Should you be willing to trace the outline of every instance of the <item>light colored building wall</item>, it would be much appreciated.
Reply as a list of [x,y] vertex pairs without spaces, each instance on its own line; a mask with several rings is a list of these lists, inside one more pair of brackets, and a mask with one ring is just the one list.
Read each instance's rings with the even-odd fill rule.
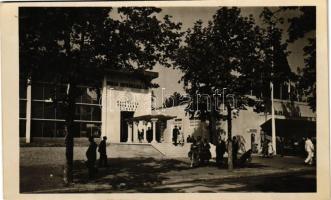
[[[266,115],[262,112],[263,113],[258,113],[254,112],[252,107],[248,107],[247,110],[240,110],[238,117],[233,117],[232,122],[232,136],[239,135],[243,136],[246,142],[245,146],[247,150],[248,149],[252,148],[251,143],[251,134],[254,133],[255,135],[255,143],[258,144],[258,149],[262,148],[261,147],[261,129],[260,125],[261,125],[272,117],[270,114]],[[178,117],[172,120],[168,120],[166,129],[164,133],[166,142],[171,142],[172,134],[172,130],[175,125],[182,128],[182,132],[184,133],[185,140],[188,135],[192,135],[197,129],[207,131],[208,127],[207,124],[201,124],[200,120],[190,120],[188,115],[184,112],[187,105],[181,105],[181,106],[159,109],[158,111],[165,114],[170,115],[176,116]],[[281,119],[285,119],[292,116],[286,116],[283,114],[287,113],[287,115],[296,115],[300,112],[300,117],[307,118],[310,120],[314,120],[316,117],[316,113],[312,112],[312,111],[307,103],[297,102],[293,102],[281,100],[275,100],[275,110],[278,114],[275,115],[276,118]],[[225,131],[225,138],[227,139],[227,120],[223,121],[219,121],[217,126]],[[181,119],[181,121],[177,120]]]
[[[107,104],[106,131],[106,135],[110,140],[112,142],[120,142],[121,120],[121,111],[130,111],[134,112],[134,116],[144,115],[151,114],[151,92],[146,89],[139,89],[120,87],[113,87],[107,86]],[[136,139],[136,132],[138,128],[134,127],[134,136]],[[138,127],[141,128],[143,127],[143,123],[140,123]]]

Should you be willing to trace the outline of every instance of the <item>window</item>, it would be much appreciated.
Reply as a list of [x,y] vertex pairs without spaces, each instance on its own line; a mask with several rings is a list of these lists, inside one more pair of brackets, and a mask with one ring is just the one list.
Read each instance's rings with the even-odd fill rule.
[[55,122],[56,128],[56,135],[54,136],[59,137],[65,137],[64,128],[65,122]]
[[90,120],[95,121],[101,121],[101,107],[99,106],[91,106],[92,119]]
[[55,137],[56,135],[56,123],[53,121],[46,121],[44,122],[43,123],[43,137]]
[[19,103],[19,118],[26,118],[26,100],[20,100]]
[[44,103],[42,102],[38,102],[32,101],[31,104],[31,117],[34,118],[43,118],[44,112]]
[[43,99],[47,100],[48,99],[53,98],[55,93],[54,89],[55,88],[50,85],[45,85],[43,91]]
[[33,84],[31,88],[32,98],[33,99],[42,100],[44,99],[43,94],[43,86],[39,84]]
[[27,96],[26,91],[27,87],[26,89],[26,83],[24,81],[20,81],[19,84],[19,98],[24,99],[26,99],[26,94]]
[[19,137],[25,137],[26,135],[26,120],[22,119],[20,119],[19,122]]
[[42,116],[46,119],[55,119],[55,108],[53,103],[44,103],[44,116]]
[[38,120],[32,120],[31,123],[31,136],[34,137],[42,137],[43,135],[43,122]]
[[80,111],[80,120],[91,120],[91,106],[83,105],[76,106],[79,107]]

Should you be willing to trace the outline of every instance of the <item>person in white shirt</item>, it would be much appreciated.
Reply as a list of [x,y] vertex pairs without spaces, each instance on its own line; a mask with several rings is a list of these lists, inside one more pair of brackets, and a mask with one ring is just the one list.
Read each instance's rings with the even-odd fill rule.
[[304,162],[306,163],[304,164],[307,164],[312,165],[313,163],[314,147],[314,145],[309,137],[308,136],[305,142],[305,149],[307,153],[307,157]]

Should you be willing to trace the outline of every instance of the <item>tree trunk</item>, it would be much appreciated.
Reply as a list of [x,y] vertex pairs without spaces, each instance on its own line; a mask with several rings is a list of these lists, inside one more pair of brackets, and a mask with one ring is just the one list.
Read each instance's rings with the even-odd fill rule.
[[211,143],[215,145],[217,144],[217,140],[216,127],[216,119],[215,112],[212,110],[210,114],[209,121],[209,126],[210,138],[209,138]]
[[233,170],[233,164],[232,147],[232,110],[230,104],[227,104],[227,117],[228,133],[228,170]]
[[67,186],[73,182],[73,160],[74,140],[73,136],[74,134],[74,126],[75,106],[75,99],[74,95],[75,85],[71,84],[68,84],[67,93],[67,104],[65,112],[66,117],[65,128],[66,133],[65,140],[65,152],[66,160],[64,168],[64,182]]

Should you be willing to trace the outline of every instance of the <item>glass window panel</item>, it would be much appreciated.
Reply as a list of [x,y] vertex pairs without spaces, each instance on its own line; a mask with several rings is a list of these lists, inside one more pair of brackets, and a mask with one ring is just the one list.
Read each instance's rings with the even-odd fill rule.
[[74,131],[73,129],[74,132],[73,133],[74,137],[80,137],[80,132],[81,134],[80,128],[81,130],[80,125],[80,123],[74,123]]
[[26,135],[26,120],[19,120],[19,136],[21,137],[25,137]]
[[55,108],[53,103],[44,103],[44,118],[47,119],[55,119]]
[[20,100],[19,103],[19,117],[21,118],[25,118],[26,116],[26,100]]
[[91,120],[91,113],[92,115],[91,110],[91,106],[83,105],[79,105],[80,109],[80,119],[83,120]]
[[99,100],[96,96],[96,98],[93,98],[92,101],[93,104],[100,104],[101,103],[100,98],[99,96]]
[[19,84],[19,98],[25,99],[26,97],[26,91],[27,87],[26,89],[26,83],[24,81],[20,81]]
[[32,101],[31,106],[31,117],[34,118],[43,118],[43,108],[44,104],[43,106],[44,103],[42,102],[38,102]]
[[42,100],[44,99],[43,94],[43,86],[39,84],[33,84],[31,88],[32,98],[33,99]]
[[93,91],[91,92],[90,90],[89,93],[87,88],[82,88],[82,103],[92,103],[93,101],[91,95],[91,93],[93,93]]
[[75,110],[75,115],[74,119],[79,120],[80,120],[80,117],[81,113],[80,115],[81,111],[81,105],[76,105]]
[[87,123],[79,123],[80,125],[80,137],[89,137],[91,135],[90,130],[90,129],[87,125]]
[[64,86],[56,86],[56,92],[55,90],[56,98],[60,99],[63,98],[63,97],[66,93],[66,87]]
[[53,86],[51,85],[45,85],[44,88],[44,99],[47,99],[54,98],[55,94],[55,91]]
[[41,121],[36,120],[32,120],[31,123],[31,136],[34,137],[42,137],[43,131],[43,122]]
[[65,137],[64,128],[64,126],[65,122],[56,122],[56,137]]
[[65,109],[62,103],[58,103],[56,109],[56,119],[65,119],[64,113],[64,109]]
[[101,124],[93,123],[95,124],[91,124],[91,125],[92,131],[91,129],[93,137],[101,137]]
[[55,122],[51,121],[44,121],[43,130],[43,137],[55,137],[56,133],[55,124]]
[[101,121],[101,107],[99,106],[91,106],[92,117],[92,121]]

